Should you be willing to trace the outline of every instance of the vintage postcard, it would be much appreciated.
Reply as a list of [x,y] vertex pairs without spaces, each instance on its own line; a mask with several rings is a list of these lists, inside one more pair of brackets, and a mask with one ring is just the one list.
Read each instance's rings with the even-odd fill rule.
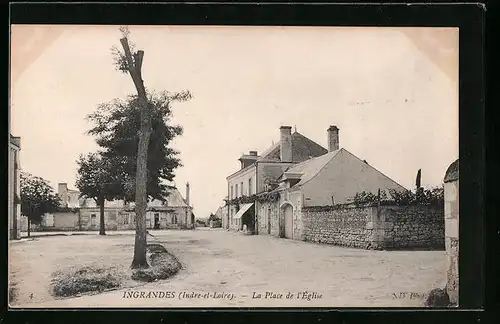
[[458,186],[458,28],[182,26],[11,25],[9,168],[9,303],[11,308],[100,308],[104,307],[165,308],[297,307],[453,307],[458,305]]

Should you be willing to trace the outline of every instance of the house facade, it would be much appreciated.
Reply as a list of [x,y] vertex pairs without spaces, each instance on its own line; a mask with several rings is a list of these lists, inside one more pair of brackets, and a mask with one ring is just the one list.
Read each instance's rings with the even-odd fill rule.
[[[228,195],[228,200],[233,200],[242,197],[247,197],[267,191],[271,188],[276,185],[278,180],[285,170],[291,166],[309,159],[323,155],[328,152],[325,148],[296,131],[292,133],[292,126],[281,126],[279,130],[280,140],[265,151],[259,156],[256,151],[251,151],[239,158],[241,165],[240,170],[227,177]],[[251,228],[254,232],[258,233],[258,226],[255,226],[257,218],[256,217],[257,206],[241,206],[227,205],[228,212],[227,221],[223,223],[223,227],[237,230],[242,229],[244,224]]]
[[[327,130],[327,150],[310,140],[303,140],[304,136],[297,133],[290,134],[290,127],[280,127],[281,139],[279,143],[266,152],[262,158],[258,157],[253,164],[247,165],[242,162],[242,169],[234,174],[228,177],[229,201],[245,194],[245,187],[241,193],[241,183],[245,184],[244,177],[255,176],[257,191],[249,194],[274,193],[278,197],[276,201],[270,202],[261,202],[257,199],[244,204],[230,203],[226,206],[229,212],[228,220],[228,228],[241,229],[243,224],[247,224],[255,234],[265,234],[294,239],[301,239],[303,226],[302,209],[306,207],[339,205],[350,203],[356,194],[363,191],[377,194],[379,189],[388,193],[391,190],[402,191],[407,190],[405,188],[347,150],[339,147],[339,128],[331,125]],[[238,183],[238,196],[235,189]],[[273,185],[268,187],[269,179]]]
[[258,213],[258,222],[260,231],[282,237],[301,240],[303,227],[302,210],[308,207],[315,207],[345,205],[352,203],[354,196],[358,193],[363,191],[377,194],[379,190],[389,195],[390,189],[401,192],[407,189],[343,148],[338,148],[320,157],[314,158],[295,165],[286,170],[280,178],[280,186],[275,190],[279,195],[278,204],[271,206],[263,203]]
[[[93,199],[86,199],[80,198],[80,193],[76,190],[68,189],[66,182],[58,184],[58,193],[62,202],[62,210],[52,214],[45,215],[42,224],[42,230],[99,230],[100,224],[100,208]],[[194,228],[194,218],[193,209],[189,202],[189,183],[186,186],[186,200],[176,187],[170,187],[166,201],[153,200],[148,203],[146,215],[146,225],[147,229],[169,229]],[[105,230],[128,230],[135,229],[135,207],[134,203],[127,203],[121,200],[105,201],[104,214]]]
[[21,215],[20,192],[20,174],[21,170],[19,157],[21,148],[20,143],[20,137],[15,137],[10,134],[9,145],[8,179],[8,208],[9,230],[9,239],[20,239],[21,233]]

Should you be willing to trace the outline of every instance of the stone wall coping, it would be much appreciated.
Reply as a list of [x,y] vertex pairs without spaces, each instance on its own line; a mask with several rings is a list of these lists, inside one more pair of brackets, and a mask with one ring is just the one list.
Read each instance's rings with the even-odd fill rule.
[[[347,204],[345,205],[338,205],[330,206],[332,205],[320,206],[306,206],[302,207],[302,211],[313,211],[317,212],[324,211],[330,211],[346,209],[358,209],[377,208],[377,205],[371,206],[372,205],[362,206],[357,206],[353,204]],[[391,210],[414,209],[422,208],[439,209],[439,210],[443,208],[442,206],[426,205],[381,205],[380,208],[382,209]]]

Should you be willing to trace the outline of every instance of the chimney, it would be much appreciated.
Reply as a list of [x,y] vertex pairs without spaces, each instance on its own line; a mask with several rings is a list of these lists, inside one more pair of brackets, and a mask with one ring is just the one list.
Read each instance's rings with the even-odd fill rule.
[[257,151],[249,151],[249,155],[252,156],[257,156]]
[[63,207],[67,207],[68,203],[68,196],[67,194],[68,190],[67,183],[59,183],[58,186],[58,194],[61,200],[61,204]]
[[336,126],[333,125],[329,127],[327,131],[328,135],[328,151],[330,152],[335,151],[339,149],[339,128]]
[[185,197],[187,205],[190,206],[190,196],[189,198],[190,192],[190,186],[188,181],[186,184],[186,197]]
[[281,126],[280,129],[280,156],[281,162],[292,162],[292,143],[291,130],[291,126]]

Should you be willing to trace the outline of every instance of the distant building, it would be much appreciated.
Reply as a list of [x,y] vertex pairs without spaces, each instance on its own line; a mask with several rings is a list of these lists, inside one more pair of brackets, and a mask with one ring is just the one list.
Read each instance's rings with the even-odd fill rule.
[[[86,199],[80,198],[80,191],[68,189],[67,183],[60,183],[58,186],[58,194],[61,199],[61,211],[51,214],[45,215],[42,224],[43,230],[98,230],[100,225],[100,208],[93,199]],[[146,225],[148,229],[187,228],[194,228],[194,215],[188,199],[190,189],[189,184],[186,184],[186,200],[182,195],[177,188],[172,186],[168,190],[169,193],[165,202],[154,200],[148,203],[146,215]],[[122,200],[105,201],[104,216],[106,230],[118,230],[135,229],[135,216],[134,203],[127,203]]]
[[80,207],[80,203],[84,201],[80,197],[80,193],[78,190],[74,190],[68,189],[67,183],[59,183],[58,186],[58,194],[61,200],[61,207],[76,208]]
[[[228,210],[226,206],[219,206],[215,214],[216,217],[221,220],[223,229],[224,228],[227,228],[224,226],[227,222],[227,218]],[[226,219],[226,223],[225,221]]]
[[20,174],[21,170],[19,157],[21,148],[20,143],[20,137],[15,137],[10,134],[9,147],[8,177],[8,207],[9,229],[9,239],[20,239],[21,234],[20,231],[21,216],[20,189]]

